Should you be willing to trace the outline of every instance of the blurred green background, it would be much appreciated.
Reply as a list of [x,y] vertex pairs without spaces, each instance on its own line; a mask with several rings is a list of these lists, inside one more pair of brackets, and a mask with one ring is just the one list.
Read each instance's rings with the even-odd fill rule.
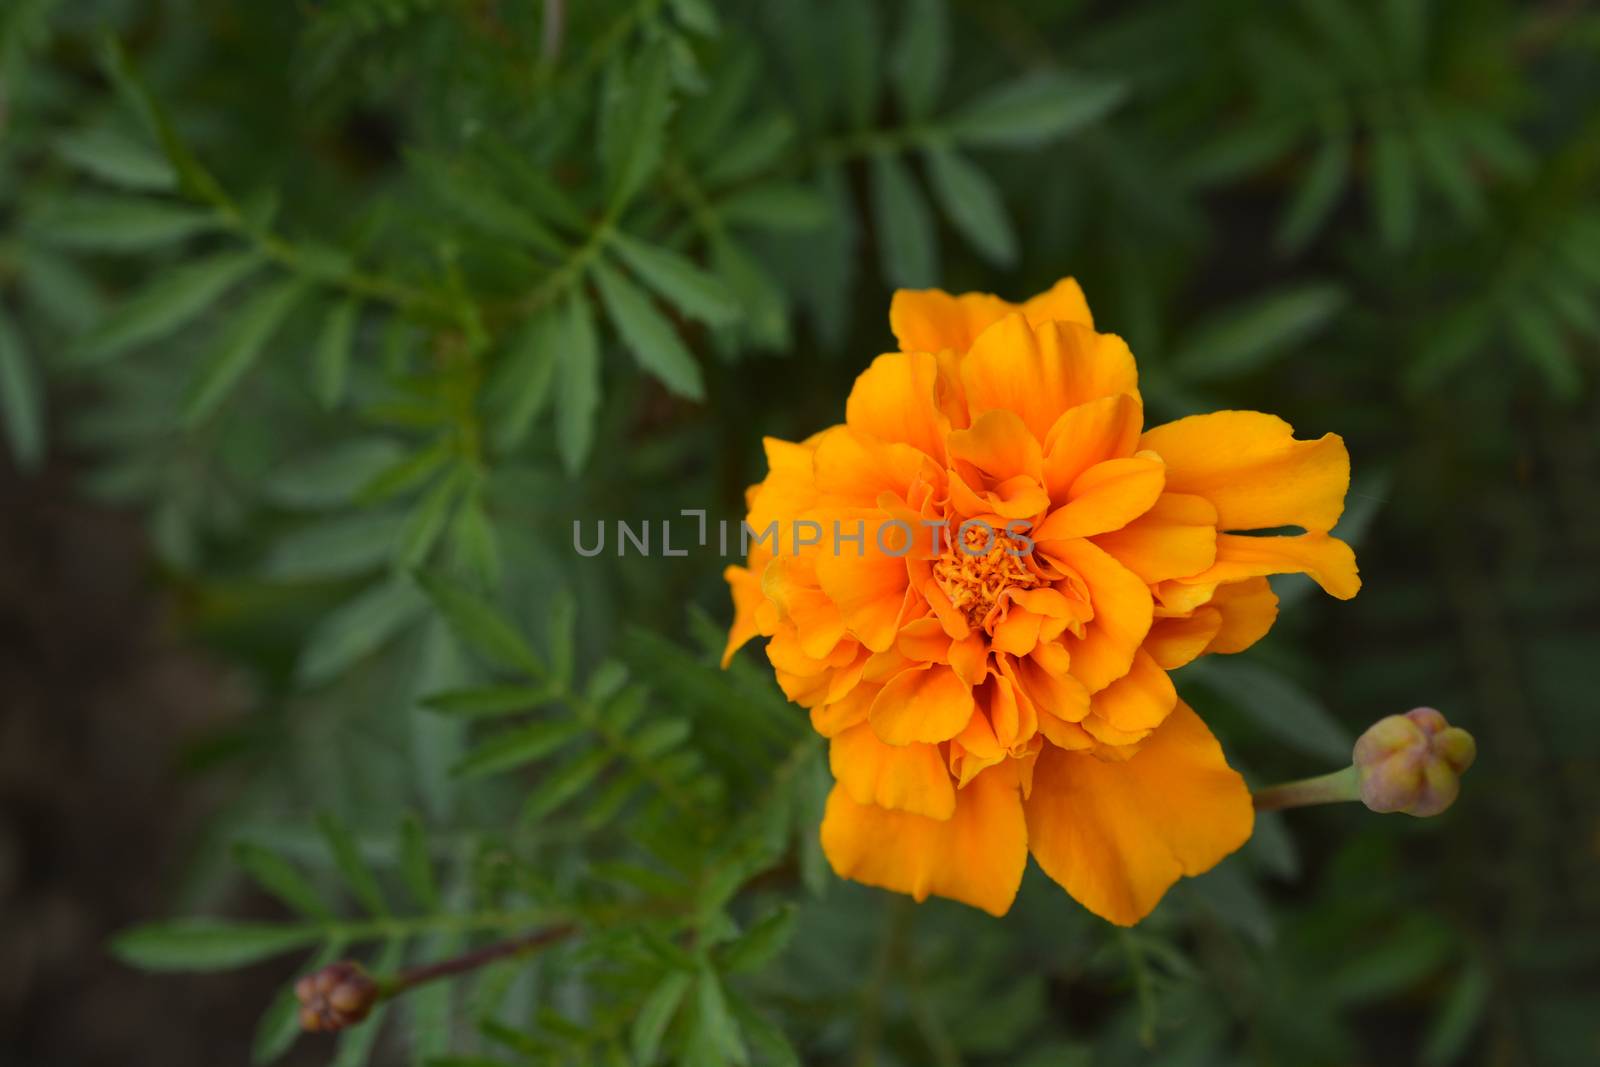
[[[1574,2],[1343,0],[1051,3],[1044,0],[3,0],[0,30],[0,1061],[19,1064],[290,1063],[991,1065],[1178,1064],[1588,1065],[1600,1054],[1600,720],[1593,701],[1600,619],[1600,15]],[[1010,917],[906,901],[833,879],[814,843],[827,767],[799,709],[784,705],[757,650],[724,675],[713,667],[730,611],[717,557],[579,559],[570,548],[573,520],[663,520],[688,507],[737,521],[767,434],[794,440],[840,420],[851,380],[890,339],[887,301],[901,285],[1025,297],[1069,273],[1138,357],[1151,422],[1231,406],[1280,413],[1305,437],[1342,433],[1356,472],[1341,535],[1355,543],[1366,587],[1347,605],[1285,580],[1277,629],[1248,654],[1197,663],[1179,682],[1255,785],[1332,770],[1371,720],[1426,703],[1475,733],[1480,753],[1456,808],[1429,822],[1341,807],[1266,817],[1242,854],[1174,890],[1147,924],[1115,932],[1032,870]],[[280,988],[307,947],[391,968],[566,915],[588,931],[572,944],[409,997],[340,1041],[301,1038]],[[251,925],[158,924],[104,945],[132,922],[222,914]]]

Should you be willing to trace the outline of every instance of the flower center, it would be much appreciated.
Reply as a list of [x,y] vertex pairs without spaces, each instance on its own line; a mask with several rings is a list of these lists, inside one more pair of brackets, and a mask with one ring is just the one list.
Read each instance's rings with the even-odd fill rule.
[[1025,556],[1020,553],[1025,544],[982,524],[973,524],[961,535],[965,548],[949,543],[931,570],[936,583],[973,628],[980,629],[1004,591],[1014,587],[1029,589],[1045,584],[1043,579],[1028,567]]

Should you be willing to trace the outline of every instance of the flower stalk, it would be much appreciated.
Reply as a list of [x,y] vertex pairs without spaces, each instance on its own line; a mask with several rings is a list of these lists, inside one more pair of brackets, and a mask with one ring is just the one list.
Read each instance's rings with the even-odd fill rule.
[[1360,736],[1354,747],[1351,766],[1328,774],[1264,788],[1251,794],[1256,810],[1263,811],[1359,800],[1372,811],[1381,813],[1400,812],[1426,818],[1446,811],[1459,795],[1460,777],[1476,759],[1475,741],[1467,731],[1450,725],[1438,710],[1424,707],[1381,719]]
[[331,1032],[346,1029],[366,1019],[378,1004],[433,981],[468,973],[492,963],[531,954],[577,934],[577,926],[564,924],[538,930],[481,947],[456,956],[396,972],[388,976],[372,976],[356,961],[340,961],[300,978],[294,989],[301,1006],[300,1022],[306,1032]]
[[1306,806],[1360,800],[1360,785],[1357,769],[1353,765],[1340,770],[1319,776],[1280,784],[1252,792],[1253,802],[1257,811],[1269,811]]

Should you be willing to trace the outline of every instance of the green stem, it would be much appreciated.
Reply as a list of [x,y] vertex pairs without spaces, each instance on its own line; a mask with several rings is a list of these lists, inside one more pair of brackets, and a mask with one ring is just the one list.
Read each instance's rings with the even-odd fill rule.
[[1253,793],[1254,807],[1259,811],[1270,811],[1312,805],[1360,800],[1360,789],[1357,769],[1353,765],[1336,772],[1265,788]]

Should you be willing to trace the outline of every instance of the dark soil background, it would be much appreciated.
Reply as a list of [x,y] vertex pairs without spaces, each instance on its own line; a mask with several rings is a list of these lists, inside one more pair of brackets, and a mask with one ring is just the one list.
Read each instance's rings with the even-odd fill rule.
[[[220,669],[178,645],[169,623],[166,600],[150,569],[141,531],[134,518],[82,503],[61,465],[25,482],[0,462],[0,1065],[11,1067],[96,1067],[104,1064],[245,1064],[255,1021],[285,975],[283,962],[217,976],[138,974],[108,957],[105,942],[118,928],[168,912],[193,838],[218,800],[216,788],[173,773],[185,742],[228,718],[228,689]],[[271,905],[245,898],[229,907],[268,912]],[[285,1062],[316,1062],[309,1046]]]

